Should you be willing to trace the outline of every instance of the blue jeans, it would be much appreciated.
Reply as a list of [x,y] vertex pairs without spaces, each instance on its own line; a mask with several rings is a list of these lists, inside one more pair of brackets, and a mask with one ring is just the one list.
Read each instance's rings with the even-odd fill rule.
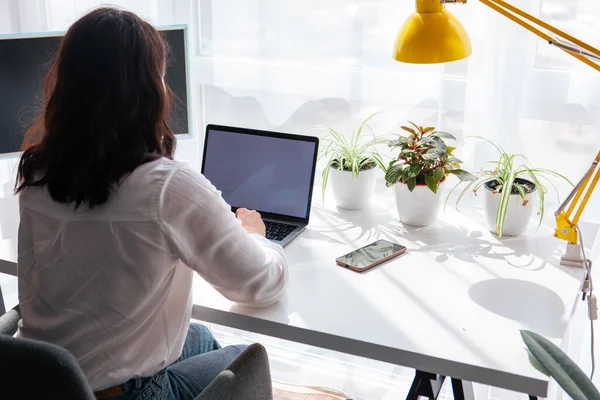
[[110,399],[112,400],[193,400],[207,387],[217,375],[221,372],[244,350],[246,346],[230,346],[222,349],[217,341],[206,327],[197,323],[191,323],[188,332],[181,357],[172,364],[151,377],[143,378],[135,378],[123,384],[125,394]]

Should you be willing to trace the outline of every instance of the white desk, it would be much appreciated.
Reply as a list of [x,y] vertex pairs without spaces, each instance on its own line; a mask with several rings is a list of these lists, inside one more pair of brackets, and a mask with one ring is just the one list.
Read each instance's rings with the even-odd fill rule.
[[[419,229],[403,227],[397,220],[392,197],[378,197],[370,210],[362,212],[342,212],[326,210],[316,200],[309,228],[286,248],[290,266],[290,283],[283,301],[267,309],[259,310],[242,308],[228,301],[198,277],[194,282],[193,318],[409,367],[417,370],[490,385],[542,397],[546,396],[549,380],[531,365],[519,333],[520,329],[534,330],[561,345],[580,292],[583,270],[559,266],[558,260],[564,249],[564,243],[551,237],[550,230],[543,228],[535,235],[499,241],[478,223],[454,211],[446,212],[434,227]],[[393,240],[408,247],[408,254],[362,274],[334,265],[336,257],[379,238]],[[4,237],[0,249],[6,256],[0,256],[0,272],[15,273],[16,240]]]
[[[383,198],[367,212],[329,211],[318,204],[314,206],[310,224],[306,231],[286,248],[290,264],[290,281],[285,300],[265,310],[244,309],[226,300],[200,279],[194,281],[194,317],[202,320],[400,365],[432,373],[490,385],[542,397],[546,396],[549,379],[531,366],[519,330],[527,328],[561,344],[580,293],[583,270],[558,266],[565,244],[553,238],[547,229],[541,228],[537,235],[500,241],[479,224],[454,211],[448,211],[434,227],[418,229],[403,226],[398,222],[392,199]],[[409,247],[408,254],[360,275],[338,266],[333,261],[338,256],[380,238],[392,240]]]

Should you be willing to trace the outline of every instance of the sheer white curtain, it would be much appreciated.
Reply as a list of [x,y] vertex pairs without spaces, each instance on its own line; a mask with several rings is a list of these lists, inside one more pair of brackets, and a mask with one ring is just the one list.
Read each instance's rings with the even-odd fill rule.
[[[600,75],[475,0],[466,6],[448,6],[463,22],[471,37],[475,53],[469,59],[441,66],[406,65],[392,61],[391,52],[396,32],[414,7],[414,0],[343,0],[288,2],[273,0],[206,0],[199,3],[199,46],[196,63],[203,90],[206,121],[302,132],[316,124],[332,124],[341,129],[348,129],[373,111],[385,111],[373,121],[380,134],[396,130],[400,123],[408,119],[424,124],[433,124],[458,136],[481,135],[496,141],[510,151],[524,153],[535,165],[555,169],[576,181],[588,166],[600,145],[599,108]],[[595,0],[511,0],[513,4],[599,46],[600,32],[593,24],[600,19],[600,7]],[[467,144],[461,156],[471,168],[494,155],[484,144]],[[586,218],[598,217],[600,202],[592,200]],[[568,186],[561,184],[558,189],[568,193]]]
[[[564,54],[475,0],[465,6],[449,6],[469,31],[475,51],[469,59],[444,65],[408,65],[392,61],[391,52],[396,32],[414,8],[414,0],[305,0],[301,2],[282,2],[278,0],[119,0],[110,3],[132,10],[157,25],[188,23],[192,41],[192,110],[196,139],[180,142],[178,156],[198,165],[201,134],[204,123],[222,123],[303,133],[316,124],[330,124],[346,131],[371,112],[384,111],[373,120],[377,131],[383,134],[395,131],[406,119],[425,124],[431,124],[460,136],[479,135],[493,139],[511,151],[525,153],[534,164],[555,169],[576,180],[587,167],[600,143],[599,115],[600,109],[600,75]],[[107,2],[98,0],[7,0],[0,3],[0,33],[65,30],[82,13]],[[595,0],[511,0],[514,4],[594,44],[600,45],[600,31],[593,25],[600,17],[600,5]],[[486,146],[468,141],[461,155],[468,167],[475,167],[493,154]],[[600,219],[600,204],[596,195],[585,218]]]

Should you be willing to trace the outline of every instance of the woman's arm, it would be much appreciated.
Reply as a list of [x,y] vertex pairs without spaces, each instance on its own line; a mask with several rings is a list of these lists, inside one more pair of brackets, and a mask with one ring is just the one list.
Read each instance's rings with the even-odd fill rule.
[[287,283],[287,264],[282,247],[269,241],[258,234],[249,234],[231,211],[230,207],[222,198],[220,194],[205,177],[186,166],[180,165],[167,177],[159,198],[159,219],[165,232],[182,261],[188,266],[197,272],[209,283],[228,299],[247,306],[264,307],[276,302],[282,295]]

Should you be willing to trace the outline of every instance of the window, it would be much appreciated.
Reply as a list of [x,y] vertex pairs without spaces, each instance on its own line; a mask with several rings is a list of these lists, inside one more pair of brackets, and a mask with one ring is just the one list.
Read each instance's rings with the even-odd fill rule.
[[[600,45],[600,31],[598,28],[598,19],[600,15],[600,2],[596,0],[583,0],[573,1],[551,0],[542,0],[540,16],[543,20],[556,27],[584,41],[593,45]],[[536,60],[536,66],[540,68],[569,70],[572,66],[580,62],[567,56],[563,52],[558,51],[542,41],[538,41]]]

